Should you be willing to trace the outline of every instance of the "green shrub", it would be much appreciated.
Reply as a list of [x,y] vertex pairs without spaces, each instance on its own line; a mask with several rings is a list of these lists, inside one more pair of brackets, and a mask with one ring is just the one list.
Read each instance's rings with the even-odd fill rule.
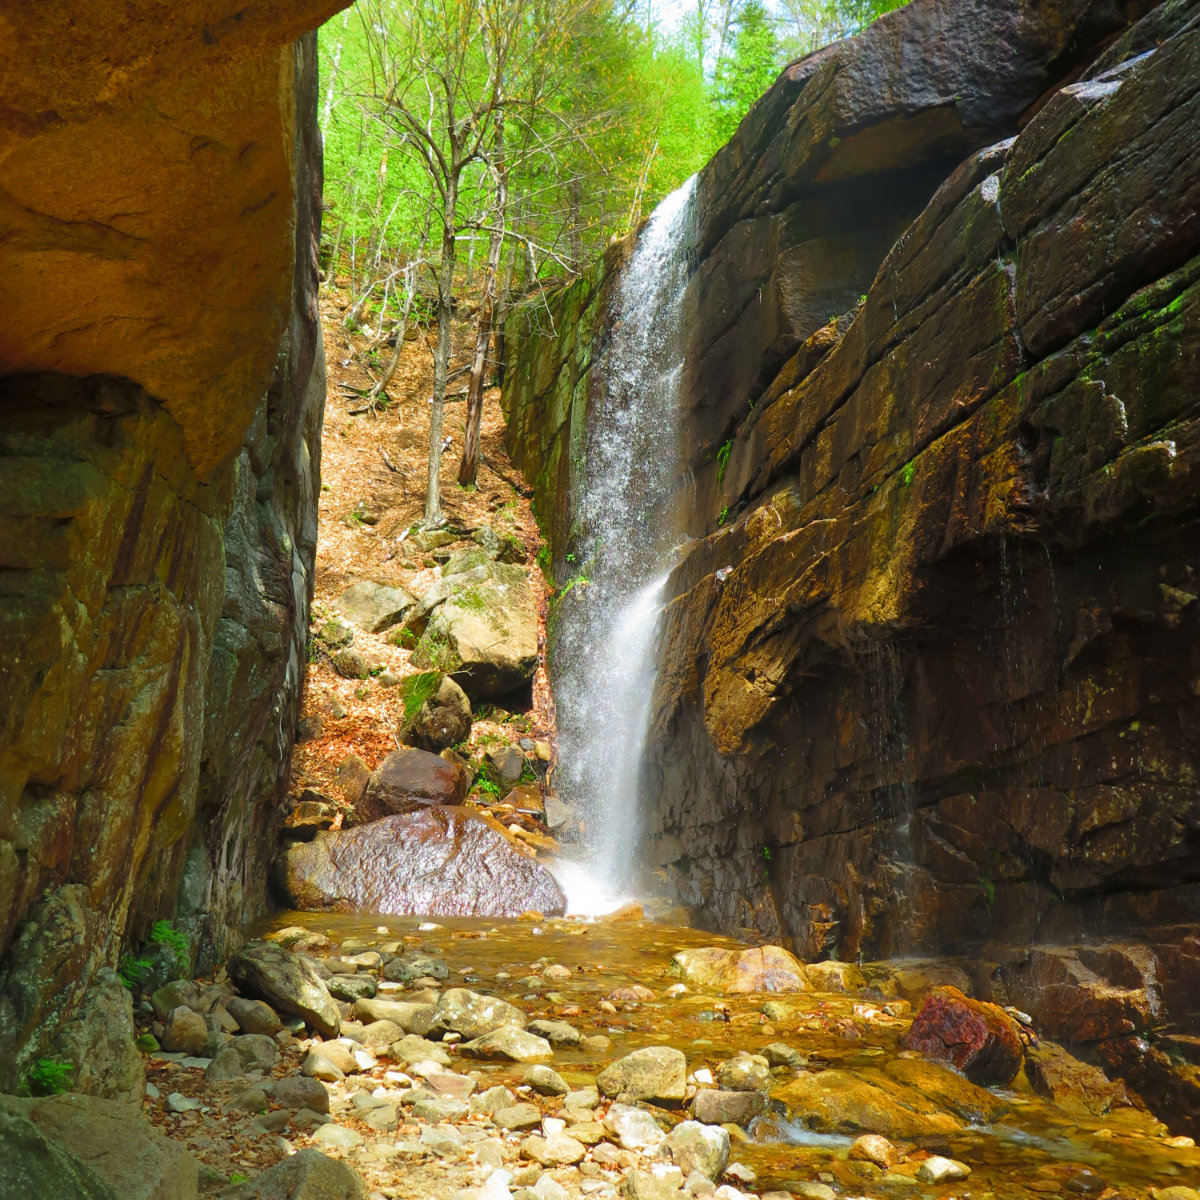
[[437,691],[441,683],[442,675],[440,671],[428,671],[407,677],[401,684],[401,696],[403,704],[405,720],[410,721],[414,720],[424,705]]
[[125,986],[131,990],[136,990],[146,976],[151,971],[153,964],[149,959],[126,954],[120,961],[117,968],[117,972]]
[[188,976],[190,965],[190,944],[186,936],[170,922],[163,920],[154,923],[148,938],[149,942],[165,945],[174,952],[178,971],[181,978]]
[[71,1077],[76,1069],[74,1064],[56,1059],[40,1058],[30,1069],[26,1078],[26,1085],[29,1092],[38,1096],[54,1095],[68,1091],[72,1082]]

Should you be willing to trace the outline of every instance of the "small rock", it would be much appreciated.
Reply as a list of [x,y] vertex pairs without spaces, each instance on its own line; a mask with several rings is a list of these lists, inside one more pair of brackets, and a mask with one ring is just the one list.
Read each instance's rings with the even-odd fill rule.
[[524,1156],[534,1159],[545,1167],[555,1167],[572,1165],[582,1160],[587,1152],[585,1146],[567,1133],[557,1133],[549,1136],[532,1135],[524,1140],[521,1145],[521,1151]]
[[492,1116],[493,1114],[514,1104],[515,1096],[508,1088],[501,1085],[497,1085],[471,1097],[469,1103],[469,1110],[472,1115]]
[[599,1091],[593,1087],[585,1087],[580,1089],[575,1089],[568,1092],[564,1098],[564,1108],[571,1109],[592,1110],[600,1103]]
[[505,1026],[460,1045],[461,1052],[469,1057],[484,1059],[497,1059],[520,1062],[552,1057],[553,1051],[549,1042],[522,1029]]
[[643,1110],[614,1102],[605,1117],[604,1126],[618,1141],[623,1148],[629,1150],[640,1150],[661,1144],[666,1138],[665,1133],[651,1114]]
[[929,1183],[937,1183],[957,1181],[967,1178],[971,1172],[971,1168],[960,1161],[937,1155],[933,1155],[920,1164],[917,1174],[918,1181]]
[[317,1078],[292,1075],[277,1080],[271,1085],[270,1092],[271,1098],[278,1104],[285,1108],[294,1110],[307,1109],[320,1114],[328,1114],[330,1110],[329,1092]]
[[412,1108],[413,1114],[420,1120],[433,1123],[460,1120],[469,1113],[469,1105],[457,1097],[441,1094],[421,1088],[407,1098]]
[[566,1096],[571,1090],[569,1086],[561,1076],[550,1067],[543,1065],[536,1065],[529,1068],[522,1078],[522,1083],[532,1088],[540,1094],[548,1096]]
[[820,1182],[801,1182],[794,1185],[796,1194],[807,1200],[836,1200],[837,1194],[833,1188],[827,1184]]
[[279,1017],[269,1005],[261,1001],[236,997],[226,1001],[226,1008],[230,1015],[236,1020],[241,1031],[248,1034],[260,1034],[273,1037],[282,1027]]
[[580,1045],[582,1038],[579,1030],[565,1021],[555,1020],[536,1020],[529,1023],[528,1028],[530,1032],[549,1041],[554,1046],[574,1047]]
[[761,1054],[772,1068],[781,1066],[795,1068],[803,1066],[806,1061],[801,1053],[781,1042],[773,1042],[763,1048]]
[[848,1151],[848,1159],[871,1162],[885,1170],[893,1166],[900,1158],[900,1153],[890,1141],[881,1135],[866,1134],[857,1138]]
[[163,1105],[165,1111],[171,1113],[182,1113],[201,1110],[204,1106],[203,1101],[175,1092],[168,1094]]
[[757,1091],[738,1092],[713,1089],[700,1089],[696,1094],[691,1107],[693,1119],[704,1124],[744,1126],[765,1110],[766,1102],[764,1094]]
[[594,1034],[581,1039],[579,1044],[581,1049],[587,1053],[595,1055],[610,1052],[613,1044],[611,1038],[602,1034]]
[[660,1180],[649,1172],[634,1168],[626,1177],[622,1186],[622,1191],[627,1200],[678,1200],[682,1193],[678,1187]]
[[769,1061],[763,1056],[740,1052],[732,1058],[720,1064],[717,1070],[716,1077],[718,1084],[722,1089],[730,1091],[769,1091],[772,1084]]
[[757,1179],[757,1175],[749,1166],[734,1161],[726,1167],[724,1174],[738,1183],[748,1186],[753,1186]]
[[296,742],[315,740],[322,736],[323,724],[320,714],[314,714],[300,718],[296,726]]
[[484,996],[464,988],[453,988],[443,993],[433,1016],[429,1032],[442,1033],[451,1031],[459,1033],[466,1039],[475,1039],[502,1027],[511,1027],[524,1030],[527,1022],[525,1014],[513,1005],[495,997]]
[[363,1143],[363,1136],[356,1131],[335,1123],[331,1123],[317,1128],[312,1135],[313,1142],[322,1147],[344,1151],[354,1150]]
[[492,1120],[500,1128],[507,1130],[523,1130],[537,1128],[541,1123],[542,1118],[540,1110],[534,1105],[529,1103],[518,1103],[497,1110],[492,1113]]
[[667,1138],[666,1143],[674,1161],[687,1176],[697,1171],[710,1180],[718,1179],[724,1171],[729,1160],[730,1148],[730,1134],[721,1126],[705,1125],[695,1121],[686,1121],[675,1127]]
[[344,647],[335,651],[331,657],[332,664],[337,673],[347,678],[358,679],[364,679],[369,676],[371,668],[363,654],[354,647]]
[[326,983],[327,988],[335,998],[352,1003],[361,998],[371,999],[376,995],[377,987],[375,980],[367,975],[358,975],[334,974]]
[[502,745],[488,750],[485,757],[497,780],[507,788],[514,787],[524,773],[525,759],[522,753],[514,747]]
[[463,1149],[465,1144],[461,1133],[452,1126],[444,1125],[429,1125],[420,1130],[419,1141],[434,1153],[441,1157],[459,1154]]
[[345,704],[338,697],[334,697],[329,702],[328,709],[330,716],[337,720],[344,719],[348,714],[348,710]]

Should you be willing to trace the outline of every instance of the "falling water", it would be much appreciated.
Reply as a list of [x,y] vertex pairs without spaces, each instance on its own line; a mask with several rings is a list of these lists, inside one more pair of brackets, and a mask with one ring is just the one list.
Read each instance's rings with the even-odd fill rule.
[[679,539],[669,517],[671,497],[681,475],[679,443],[680,314],[691,249],[693,179],[663,201],[649,219],[621,276],[612,338],[598,367],[604,389],[590,409],[584,465],[572,500],[577,537],[572,570],[584,577],[561,607],[553,659],[559,734],[560,792],[583,809],[589,830],[589,895],[577,900],[579,873],[568,888],[571,907],[599,909],[605,897],[614,902],[632,874],[639,831],[638,783],[655,673],[656,630],[673,547]]

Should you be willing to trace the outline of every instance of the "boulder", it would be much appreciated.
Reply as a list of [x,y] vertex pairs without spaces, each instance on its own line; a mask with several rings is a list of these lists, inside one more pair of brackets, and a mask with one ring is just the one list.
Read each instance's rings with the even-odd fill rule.
[[1162,1007],[1154,953],[1145,946],[1115,944],[1093,947],[1032,947],[1025,955],[1002,968],[1001,977],[1011,1002],[1032,1017],[1038,1032],[1056,1040],[1071,1043],[1094,1042],[1144,1031],[1156,1024]]
[[809,986],[813,991],[839,993],[857,992],[867,988],[867,981],[861,970],[854,964],[829,960],[805,964],[805,973]]
[[365,631],[378,634],[401,622],[414,605],[414,598],[402,589],[365,581],[353,585],[340,595],[335,603],[346,618]]
[[708,1179],[715,1180],[720,1177],[729,1161],[730,1147],[730,1134],[718,1125],[707,1125],[690,1119],[677,1125],[667,1137],[666,1144],[673,1160],[687,1178],[693,1171],[698,1171]]
[[291,843],[276,860],[273,877],[279,891],[294,907],[313,910],[372,911],[380,914],[513,917],[534,909],[550,916],[565,912],[565,897],[548,869],[527,853],[499,823],[465,808],[439,806],[385,818],[351,829],[319,835],[310,843]]
[[242,991],[269,1004],[277,1010],[299,1016],[325,1037],[336,1037],[340,1030],[341,1017],[336,1003],[316,971],[297,955],[277,944],[265,941],[250,941],[227,964],[228,975]]
[[540,1125],[542,1118],[541,1112],[536,1105],[524,1102],[515,1104],[507,1104],[502,1107],[495,1108],[491,1114],[493,1122],[497,1127],[508,1131],[533,1129]]
[[739,950],[714,947],[680,951],[673,956],[672,962],[685,981],[698,987],[732,993],[776,992],[780,993],[806,991],[808,984],[804,966],[790,953],[778,946],[765,946]]
[[893,1080],[970,1124],[990,1124],[1002,1118],[1009,1110],[1009,1104],[1001,1097],[971,1082],[955,1070],[940,1063],[918,1059],[898,1058],[887,1062],[882,1071],[888,1080]]
[[410,700],[406,694],[406,717],[402,730],[402,739],[410,745],[428,751],[437,752],[464,742],[471,734],[472,712],[469,698],[455,680],[447,675],[441,675],[429,695],[422,699],[419,694],[420,704],[410,719],[407,715]]
[[668,1181],[659,1178],[651,1172],[634,1167],[628,1173],[622,1183],[622,1194],[626,1200],[680,1200],[685,1194],[677,1187]]
[[848,1071],[836,1069],[803,1075],[771,1094],[787,1108],[789,1113],[819,1132],[849,1134],[876,1133],[891,1139],[907,1139],[953,1134],[963,1127],[962,1122],[916,1092],[882,1076],[876,1080]]
[[529,1031],[550,1041],[552,1045],[569,1047],[578,1046],[582,1039],[579,1030],[565,1021],[545,1019],[539,1019],[528,1023]]
[[78,1095],[62,1095],[32,1101],[0,1096],[0,1195],[16,1197],[79,1197],[94,1200],[193,1200],[197,1196],[198,1164],[179,1145],[151,1126],[136,1108],[122,1102]]
[[620,1097],[622,1101],[644,1100],[662,1104],[679,1104],[685,1099],[687,1069],[686,1058],[682,1052],[669,1047],[658,1046],[642,1048],[614,1062],[597,1076],[597,1087],[605,1096]]
[[417,667],[447,670],[471,697],[490,698],[503,696],[532,679],[539,661],[537,603],[527,575],[518,565],[490,562],[442,580],[421,597],[414,614],[424,631],[411,660]]
[[524,756],[515,746],[502,745],[489,748],[486,752],[485,758],[494,779],[506,790],[511,790],[521,778],[526,764]]
[[[522,1084],[531,1088],[540,1094],[548,1096],[565,1096],[571,1091],[570,1087],[562,1077],[550,1067],[543,1065],[536,1065],[528,1069],[522,1078]],[[531,1033],[536,1032],[531,1029]]]
[[405,746],[389,754],[370,776],[363,794],[355,807],[359,822],[370,822],[389,815],[413,812],[431,805],[460,805],[465,798],[471,782],[463,768],[427,751]]
[[354,1011],[356,1018],[365,1022],[377,1022],[384,1021],[397,1024],[406,1034],[423,1036],[429,1032],[435,1010],[434,1004],[389,1000],[376,997],[356,999]]
[[357,679],[365,679],[370,675],[371,665],[361,651],[354,647],[348,645],[333,652],[330,661],[336,672],[344,678]]
[[145,1074],[143,1060],[135,1042],[132,996],[115,972],[107,968],[99,968],[77,1011],[60,1026],[52,1044],[52,1057],[75,1065],[71,1083],[74,1092],[140,1104],[145,1092]]
[[368,1200],[368,1188],[354,1170],[344,1162],[329,1157],[314,1148],[305,1148],[296,1152],[268,1170],[243,1183],[234,1185],[221,1193],[222,1200]]
[[918,1051],[929,1058],[949,1062],[973,1081],[981,1084],[1005,1086],[1015,1078],[1025,1056],[1019,1027],[1014,1019],[996,1005],[970,999],[956,988],[942,987],[928,995],[904,1039],[906,1048]]

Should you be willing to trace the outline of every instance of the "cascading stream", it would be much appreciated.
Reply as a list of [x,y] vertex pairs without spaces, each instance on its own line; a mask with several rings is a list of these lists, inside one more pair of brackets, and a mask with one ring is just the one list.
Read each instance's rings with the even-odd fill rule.
[[595,911],[615,901],[633,871],[639,832],[638,783],[656,668],[656,637],[662,594],[679,534],[670,518],[671,498],[682,471],[679,444],[679,382],[682,364],[681,310],[693,244],[693,178],[662,202],[649,219],[620,278],[612,339],[598,368],[604,389],[589,413],[584,467],[572,500],[577,539],[574,564],[581,577],[560,607],[553,662],[559,737],[560,793],[583,810],[588,824],[589,870],[568,872],[562,878],[573,911]]

